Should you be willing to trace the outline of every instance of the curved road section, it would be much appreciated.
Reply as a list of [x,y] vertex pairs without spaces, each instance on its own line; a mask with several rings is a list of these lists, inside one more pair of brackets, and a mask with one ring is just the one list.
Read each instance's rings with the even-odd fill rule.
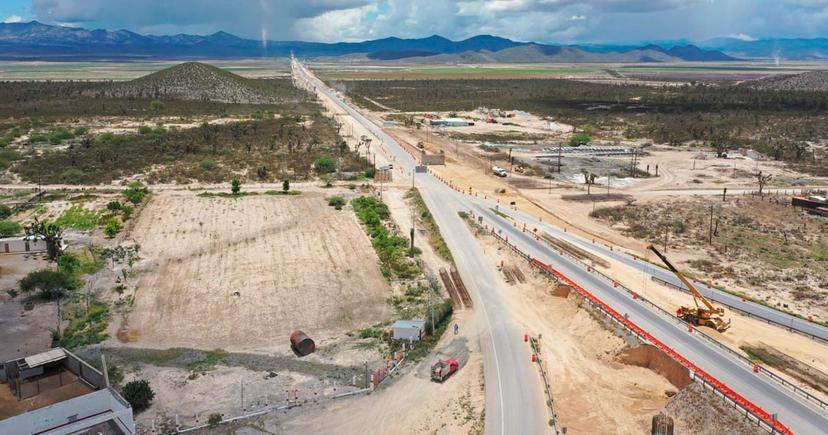
[[[483,355],[486,398],[486,422],[485,430],[487,434],[541,434],[550,432],[549,419],[537,369],[532,365],[528,348],[522,339],[526,326],[521,323],[519,313],[510,312],[503,300],[502,281],[487,263],[481,247],[457,213],[468,208],[467,204],[463,204],[461,196],[428,174],[421,174],[417,179],[421,195],[439,226],[442,234],[454,257],[457,269],[474,299],[477,315],[484,330],[480,331],[481,351]],[[413,172],[416,162],[398,143],[369,120],[345,103],[298,62],[294,60],[292,65],[295,78],[307,82],[313,90],[327,97],[383,142],[395,158],[394,164]]]

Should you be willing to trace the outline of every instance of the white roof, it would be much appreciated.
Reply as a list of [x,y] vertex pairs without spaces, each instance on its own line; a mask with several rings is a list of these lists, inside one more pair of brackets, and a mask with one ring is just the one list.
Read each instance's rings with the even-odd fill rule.
[[62,359],[66,357],[66,354],[62,348],[57,348],[49,351],[34,355],[24,358],[26,365],[30,368],[32,368]]
[[397,320],[393,325],[394,328],[413,328],[424,329],[425,325],[425,320]]

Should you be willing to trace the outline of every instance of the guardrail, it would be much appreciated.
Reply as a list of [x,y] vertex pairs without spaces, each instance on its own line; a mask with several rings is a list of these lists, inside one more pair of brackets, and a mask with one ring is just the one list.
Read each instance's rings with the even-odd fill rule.
[[541,355],[540,346],[540,336],[537,338],[533,337],[529,337],[529,341],[544,385],[544,390],[547,397],[547,405],[552,416],[550,423],[555,434],[559,434],[561,433],[558,427],[558,418],[554,408],[554,400],[544,361]]
[[737,406],[766,423],[772,434],[778,433],[783,434],[794,434],[791,430],[765,410],[751,402],[668,346],[602,301],[565,275],[548,265],[534,258],[530,264],[564,281],[584,297],[590,300],[603,311],[618,320],[624,327],[658,348],[663,352],[687,368],[693,373],[695,378],[700,378],[719,392],[727,397]]
[[[565,251],[555,248],[561,256],[565,256],[586,269],[586,271],[598,276],[608,283],[613,285],[613,288],[618,288],[628,293],[635,299],[639,300],[667,316],[673,319],[679,324],[689,327],[688,323],[669,312],[645,297],[637,293],[600,271],[576,257]],[[784,387],[817,405],[823,409],[828,409],[828,403],[817,397],[806,390],[787,380],[775,372],[769,369],[763,365],[759,365],[759,370]],[[754,367],[756,363],[752,360],[737,352],[728,346],[722,343],[711,336],[696,328],[695,333],[710,343],[723,350],[749,366]],[[493,234],[502,241],[514,251],[527,260],[532,260],[529,256],[519,251],[517,247],[511,244],[504,238],[494,232],[494,227],[492,227]],[[539,241],[543,239],[538,238]]]
[[[749,317],[764,321],[764,322],[781,327],[791,332],[799,334],[824,344],[828,344],[828,340],[810,333],[794,328],[790,325],[770,319],[765,318],[751,313],[729,304],[717,300],[717,302],[730,308],[731,309]],[[687,294],[691,294],[688,289],[668,281],[662,279],[652,274],[651,279],[656,282],[667,287]]]
[[[497,238],[503,241],[515,252],[519,252],[522,257],[530,259],[528,264],[563,281],[575,290],[593,306],[605,313],[618,324],[638,337],[643,341],[650,343],[687,368],[693,375],[694,379],[700,379],[713,388],[720,394],[727,397],[736,407],[741,409],[747,414],[751,414],[757,422],[761,421],[760,426],[768,430],[773,434],[794,434],[790,429],[768,412],[753,403],[717,379],[659,340],[601,300],[559,271],[535,258],[531,258],[494,231],[492,226],[492,233]],[[666,311],[653,304],[655,308],[666,313]],[[612,279],[612,283],[618,283]],[[609,278],[602,274],[604,278]]]

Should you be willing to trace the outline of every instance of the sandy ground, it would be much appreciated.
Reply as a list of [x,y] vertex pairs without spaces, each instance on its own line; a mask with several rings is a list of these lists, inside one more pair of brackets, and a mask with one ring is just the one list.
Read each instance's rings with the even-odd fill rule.
[[135,289],[135,305],[120,336],[135,346],[148,347],[186,346],[206,349],[221,348],[231,350],[288,351],[288,335],[295,329],[302,329],[319,343],[348,331],[388,319],[391,311],[386,303],[388,288],[376,263],[365,259],[375,257],[370,241],[350,210],[336,211],[325,203],[325,198],[335,192],[305,192],[289,197],[262,195],[239,198],[203,198],[190,193],[161,192],[156,194],[142,213],[133,231],[135,241],[140,244],[143,261],[135,268],[141,272],[127,286]]
[[[484,418],[482,359],[478,349],[481,337],[476,334],[475,316],[469,311],[459,315],[456,319],[460,327],[460,335],[446,333],[438,345],[436,357],[424,359],[420,364],[409,365],[398,375],[385,381],[378,390],[368,395],[310,404],[280,413],[273,413],[237,424],[219,427],[208,433],[235,433],[258,434],[283,433],[348,434],[482,434]],[[456,357],[461,363],[460,370],[442,384],[431,382],[429,378],[429,368],[436,358]]]
[[555,409],[562,426],[567,427],[570,433],[610,433],[641,434],[649,429],[651,415],[663,408],[668,399],[666,392],[676,392],[677,388],[666,379],[651,370],[618,362],[615,355],[628,346],[627,342],[599,323],[593,315],[579,307],[579,300],[573,296],[562,298],[551,295],[552,284],[540,275],[530,270],[522,259],[503,249],[493,238],[480,238],[485,247],[493,268],[502,260],[511,265],[521,267],[528,282],[508,287],[512,297],[508,299],[523,313],[528,333],[541,336],[542,357],[546,362],[555,401]]
[[0,254],[0,344],[0,361],[5,361],[49,350],[51,346],[51,338],[49,328],[55,328],[57,324],[57,312],[55,303],[45,303],[33,298],[35,308],[30,311],[24,310],[23,303],[26,299],[24,295],[19,295],[12,300],[6,290],[18,289],[17,282],[31,271],[45,268],[48,263],[42,255]]

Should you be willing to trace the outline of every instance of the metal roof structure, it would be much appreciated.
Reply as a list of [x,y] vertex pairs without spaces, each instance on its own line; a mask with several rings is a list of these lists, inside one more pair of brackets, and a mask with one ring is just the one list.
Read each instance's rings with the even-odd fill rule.
[[60,360],[66,358],[66,354],[62,348],[57,348],[42,353],[26,357],[23,360],[28,368],[32,368],[36,367]]

